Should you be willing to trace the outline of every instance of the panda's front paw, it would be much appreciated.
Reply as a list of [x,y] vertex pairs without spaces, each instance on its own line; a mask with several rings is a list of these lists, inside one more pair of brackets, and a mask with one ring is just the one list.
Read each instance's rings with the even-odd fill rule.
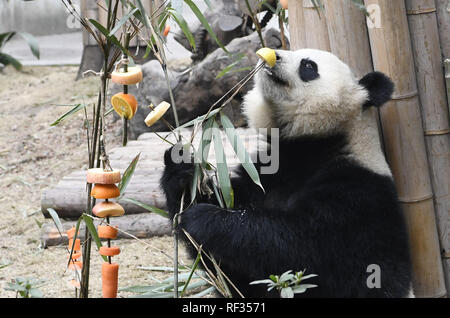
[[183,149],[178,143],[176,145],[166,150],[164,157],[165,168],[161,180],[161,184],[166,196],[169,212],[174,213],[178,212],[178,209],[183,191],[188,188],[192,181],[195,169],[193,164],[190,160],[190,156],[183,155]]

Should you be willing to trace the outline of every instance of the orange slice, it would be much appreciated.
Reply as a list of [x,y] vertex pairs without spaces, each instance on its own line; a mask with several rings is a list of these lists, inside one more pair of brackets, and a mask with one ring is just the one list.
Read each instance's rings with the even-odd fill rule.
[[155,107],[153,111],[149,113],[145,120],[145,124],[149,127],[151,126],[161,118],[171,106],[170,104],[164,101],[163,101],[156,107]]
[[129,94],[122,93],[118,93],[114,95],[113,95],[111,99],[111,103],[114,109],[118,115],[127,119],[131,119],[133,117],[137,110],[138,103],[136,99],[133,95]]
[[170,31],[170,25],[167,24],[164,29],[163,33],[164,37],[167,37]]
[[117,227],[114,227],[106,225],[99,225],[97,229],[98,231],[98,235],[100,238],[109,239],[115,239],[117,236],[118,231]]
[[111,74],[111,79],[113,83],[124,85],[133,85],[138,83],[142,81],[143,77],[142,71],[139,67],[135,66],[133,67],[128,67],[128,71],[127,72],[119,71],[121,70],[113,71]]

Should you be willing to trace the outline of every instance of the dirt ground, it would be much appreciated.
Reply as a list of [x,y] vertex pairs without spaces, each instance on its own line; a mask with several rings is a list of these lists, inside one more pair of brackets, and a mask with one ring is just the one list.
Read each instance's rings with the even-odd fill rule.
[[[0,74],[0,205],[2,216],[0,220],[0,297],[16,297],[15,292],[5,290],[7,283],[17,277],[27,277],[43,279],[45,283],[40,288],[45,297],[74,297],[74,289],[67,284],[74,277],[72,272],[66,271],[67,253],[65,246],[58,246],[43,248],[40,240],[42,224],[53,221],[44,218],[40,211],[40,201],[41,191],[56,184],[63,176],[76,169],[86,168],[87,156],[87,147],[84,126],[84,112],[80,111],[68,120],[55,127],[49,125],[72,107],[62,105],[84,103],[92,104],[96,102],[98,89],[98,79],[92,77],[75,81],[77,67],[73,66],[56,67],[25,67],[20,73],[8,66]],[[122,252],[116,259],[120,265],[119,280],[119,288],[137,285],[148,285],[154,283],[150,275],[158,279],[170,275],[169,273],[151,272],[139,269],[138,266],[172,266],[172,261],[149,246],[134,240],[118,240],[114,243],[121,248]],[[93,248],[90,282],[90,297],[101,297],[100,265],[102,261]],[[108,149],[120,145],[120,122],[113,122],[110,115],[106,129]],[[168,255],[172,255],[173,242],[171,237],[155,237],[144,241],[157,249],[165,251]],[[182,248],[179,257],[187,264],[191,263]],[[119,297],[128,297],[134,294],[119,291]]]

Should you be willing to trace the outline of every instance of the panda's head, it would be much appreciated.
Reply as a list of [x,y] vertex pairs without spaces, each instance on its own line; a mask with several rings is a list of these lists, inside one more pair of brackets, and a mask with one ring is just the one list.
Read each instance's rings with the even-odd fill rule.
[[393,84],[390,79],[383,74],[378,72],[370,73],[358,82],[349,67],[334,55],[325,51],[310,49],[302,49],[297,51],[290,51],[276,50],[277,61],[273,69],[266,66],[255,75],[255,87],[246,95],[244,103],[244,112],[248,119],[249,127],[260,128],[279,128],[282,137],[288,138],[305,135],[327,135],[345,129],[346,124],[359,117],[363,110],[369,106],[380,106],[390,99],[393,89]]

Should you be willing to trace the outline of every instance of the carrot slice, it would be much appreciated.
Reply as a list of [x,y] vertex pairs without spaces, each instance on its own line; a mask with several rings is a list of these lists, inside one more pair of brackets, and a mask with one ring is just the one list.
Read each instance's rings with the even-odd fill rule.
[[102,246],[99,250],[100,255],[107,256],[115,256],[120,254],[120,248],[116,246],[109,247],[105,246]]
[[98,217],[105,218],[103,217],[114,216],[120,216],[124,214],[125,212],[123,208],[120,204],[113,202],[101,202],[97,204],[96,204],[92,210],[93,213]]
[[118,187],[116,185],[112,184],[96,184],[92,190],[91,191],[91,196],[92,196],[97,199],[106,199],[115,198],[119,196],[120,196],[120,191]]
[[170,31],[170,25],[167,24],[164,29],[163,33],[164,37],[167,37]]
[[80,289],[80,282],[79,282],[76,280],[72,280],[69,282],[69,286],[74,287]]
[[71,270],[73,270],[78,269],[76,270],[82,269],[83,264],[82,261],[77,261],[73,262],[70,262],[68,268]]
[[[82,253],[80,252],[76,253],[73,253],[72,256],[72,260],[76,260],[81,258],[82,257]],[[69,255],[66,257],[68,258],[71,256]]]
[[66,231],[68,238],[71,239],[75,236],[75,232],[76,228],[74,227],[72,227],[72,228]]
[[103,298],[117,298],[118,282],[118,276],[119,264],[115,263],[111,264],[105,261],[102,265],[102,290]]
[[68,247],[70,251],[72,248],[72,246],[74,246],[73,250],[76,251],[80,251],[81,249],[81,244],[80,239],[76,239],[75,241],[75,245],[72,244],[74,244],[73,239],[70,239],[69,242],[69,247]]
[[101,168],[93,168],[87,170],[87,181],[88,183],[103,184],[112,184],[119,183],[121,180],[121,175],[119,170],[105,171]]
[[114,227],[106,225],[99,225],[97,229],[98,231],[98,235],[100,238],[109,239],[114,239],[117,237],[117,233],[118,233],[117,227]]

